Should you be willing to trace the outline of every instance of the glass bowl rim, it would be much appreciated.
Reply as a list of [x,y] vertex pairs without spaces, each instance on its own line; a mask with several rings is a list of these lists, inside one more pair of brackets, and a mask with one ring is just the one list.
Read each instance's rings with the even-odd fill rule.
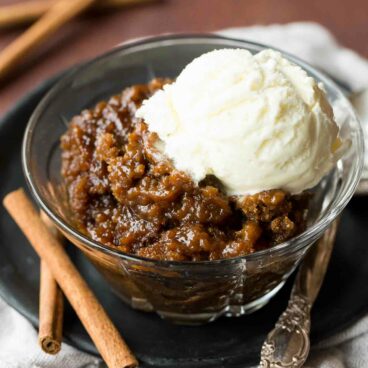
[[253,261],[276,254],[293,253],[310,244],[309,240],[315,240],[341,212],[352,197],[359,182],[363,166],[363,150],[364,145],[362,128],[353,108],[351,108],[352,116],[356,123],[358,147],[356,149],[358,153],[356,164],[356,170],[352,174],[350,186],[345,191],[336,205],[327,209],[324,215],[300,234],[288,240],[270,248],[238,257],[215,260],[197,261],[175,261],[151,259],[123,252],[96,241],[80,232],[70,225],[49,206],[48,201],[33,181],[30,166],[29,154],[31,138],[39,117],[52,98],[66,83],[71,82],[78,73],[83,71],[94,63],[127,49],[155,43],[164,43],[168,41],[198,40],[202,39],[207,41],[216,40],[227,42],[235,42],[243,45],[245,49],[247,45],[251,47],[260,49],[271,48],[280,52],[284,56],[307,71],[312,73],[325,83],[327,82],[341,98],[351,106],[341,89],[330,77],[316,69],[308,63],[289,53],[269,45],[242,39],[233,38],[212,33],[181,33],[179,34],[167,34],[159,36],[149,36],[122,43],[111,50],[83,63],[73,67],[62,76],[41,99],[29,120],[24,134],[22,148],[22,165],[27,184],[34,198],[44,212],[65,232],[86,246],[104,253],[134,261],[145,262],[165,266],[191,266],[227,264],[236,263],[240,261]]

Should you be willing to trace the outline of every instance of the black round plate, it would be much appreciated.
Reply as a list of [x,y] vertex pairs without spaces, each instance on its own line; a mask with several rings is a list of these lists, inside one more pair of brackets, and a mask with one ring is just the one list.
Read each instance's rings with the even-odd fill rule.
[[[79,269],[141,362],[141,367],[191,367],[195,368],[214,367],[245,367],[257,362],[261,345],[267,333],[272,327],[287,303],[291,284],[291,280],[268,305],[261,310],[251,315],[238,318],[222,318],[210,324],[198,327],[189,327],[177,326],[162,320],[157,315],[135,311],[119,300],[110,290],[108,286],[91,265],[75,247],[69,246],[71,256]],[[312,323],[312,343],[325,339],[353,322],[368,310],[368,247],[365,242],[368,237],[368,198],[353,198],[344,213],[339,230],[336,244],[326,278],[319,297],[313,310]],[[1,205],[0,214],[0,295],[11,305],[37,326],[38,316],[39,259]],[[1,180],[0,199],[9,191],[25,185],[21,167],[20,150],[23,132],[30,115],[43,95],[56,80],[52,79],[40,86],[32,93],[26,96],[0,123],[0,174]],[[97,354],[94,346],[73,311],[67,306],[65,320],[65,338],[68,343],[85,351]]]

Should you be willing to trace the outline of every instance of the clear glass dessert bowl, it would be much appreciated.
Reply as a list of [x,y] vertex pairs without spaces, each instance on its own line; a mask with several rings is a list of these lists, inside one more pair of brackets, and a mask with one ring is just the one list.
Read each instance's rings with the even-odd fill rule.
[[211,321],[222,315],[237,316],[255,311],[267,303],[285,283],[308,249],[322,234],[348,203],[359,181],[363,162],[363,137],[360,125],[349,102],[333,81],[307,64],[290,55],[284,54],[286,58],[301,66],[318,81],[323,83],[340,127],[342,139],[351,143],[345,154],[332,171],[314,189],[309,211],[308,226],[303,233],[279,245],[241,257],[213,261],[187,262],[152,260],[124,253],[115,248],[109,247],[95,241],[78,231],[73,225],[60,172],[61,162],[60,139],[72,117],[86,109],[134,84],[148,82],[155,77],[175,78],[190,61],[203,53],[220,48],[244,48],[253,53],[266,49],[264,45],[212,35],[181,36],[169,35],[125,44],[108,53],[78,67],[62,77],[40,103],[30,120],[25,133],[22,154],[25,176],[38,205],[45,211],[62,233],[86,255],[107,280],[115,293],[134,308],[146,311],[155,311],[161,316],[177,323],[194,324]]

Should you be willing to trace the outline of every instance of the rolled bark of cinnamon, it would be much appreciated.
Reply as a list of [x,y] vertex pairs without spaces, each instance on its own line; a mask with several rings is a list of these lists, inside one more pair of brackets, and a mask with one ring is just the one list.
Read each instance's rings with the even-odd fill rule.
[[44,261],[41,261],[40,274],[40,295],[39,318],[39,343],[43,351],[49,354],[56,354],[60,351],[62,342],[63,309],[63,295],[47,265]]
[[66,253],[63,247],[42,221],[23,189],[19,189],[5,196],[3,203],[5,207],[28,239],[35,250],[43,261],[47,264],[58,284],[69,301],[97,348],[109,368],[133,368],[138,366],[138,362],[124,341],[101,305],[87,285]]
[[75,0],[71,1],[67,0],[58,0],[42,17],[0,52],[0,79],[4,79],[10,71],[12,71],[19,63],[23,62],[25,56],[41,43],[48,38],[62,26],[85,10],[93,4],[94,0]]
[[[60,351],[62,342],[63,315],[64,311],[64,299],[62,293],[46,263],[41,260],[40,267],[40,287],[39,310],[39,343],[43,351],[49,354],[56,354]],[[62,236],[44,212],[41,212],[40,216],[42,220],[48,228],[61,243],[62,241]]]
[[22,24],[31,22],[37,19],[45,13],[52,5],[51,1],[36,0],[6,5],[1,6],[0,17],[0,28],[3,28]]
[[[56,0],[32,0],[28,1],[23,1],[19,3],[0,6],[0,28],[5,28],[24,24],[28,24],[36,20],[46,13],[54,4]],[[98,10],[96,11],[104,10],[115,9],[147,2],[154,0],[97,0],[93,5],[91,10]]]

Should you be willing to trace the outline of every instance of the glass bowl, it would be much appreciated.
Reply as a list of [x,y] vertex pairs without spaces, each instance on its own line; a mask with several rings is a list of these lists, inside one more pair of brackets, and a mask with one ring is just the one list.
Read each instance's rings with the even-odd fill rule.
[[37,202],[64,235],[86,255],[107,280],[115,293],[134,308],[146,311],[154,311],[164,318],[183,324],[196,324],[211,321],[222,315],[237,316],[257,310],[268,302],[278,291],[301,260],[308,249],[322,234],[343,209],[351,198],[358,183],[362,167],[363,143],[361,128],[350,104],[333,81],[302,61],[290,55],[283,54],[295,63],[300,65],[313,77],[324,84],[330,102],[335,110],[342,137],[351,141],[350,148],[332,171],[314,190],[307,230],[298,236],[272,248],[237,258],[214,261],[190,262],[158,261],[127,254],[94,241],[76,230],[71,222],[60,173],[60,155],[59,140],[72,117],[85,109],[133,84],[149,82],[153,77],[164,77],[175,78],[192,59],[206,52],[221,48],[244,48],[253,53],[263,50],[266,46],[250,42],[226,38],[215,35],[168,35],[125,44],[104,55],[77,67],[61,79],[41,101],[30,120],[25,133],[22,156],[26,179]]

